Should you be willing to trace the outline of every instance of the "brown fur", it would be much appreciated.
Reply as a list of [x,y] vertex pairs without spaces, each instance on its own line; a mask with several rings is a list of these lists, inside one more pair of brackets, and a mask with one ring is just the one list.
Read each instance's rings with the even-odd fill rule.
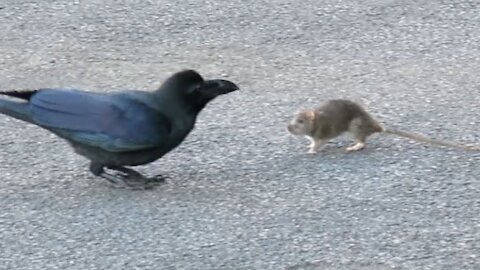
[[336,137],[347,131],[357,143],[347,148],[347,151],[356,151],[365,147],[366,140],[370,135],[381,132],[396,135],[418,141],[430,143],[465,150],[480,151],[480,147],[475,147],[442,140],[432,139],[424,136],[382,127],[378,122],[359,105],[349,100],[329,100],[315,110],[307,110],[297,113],[288,125],[289,132],[295,135],[306,135],[312,142],[309,153],[314,153],[331,139]]

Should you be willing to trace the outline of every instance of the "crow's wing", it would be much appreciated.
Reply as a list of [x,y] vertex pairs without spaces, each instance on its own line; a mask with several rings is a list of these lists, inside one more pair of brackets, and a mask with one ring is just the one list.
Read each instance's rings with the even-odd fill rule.
[[72,90],[54,89],[41,89],[31,97],[29,104],[32,114],[33,122],[57,133],[66,139],[79,143],[102,148],[108,151],[119,152],[132,151],[158,147],[164,143],[171,127],[167,118],[148,106],[124,95],[113,95]]

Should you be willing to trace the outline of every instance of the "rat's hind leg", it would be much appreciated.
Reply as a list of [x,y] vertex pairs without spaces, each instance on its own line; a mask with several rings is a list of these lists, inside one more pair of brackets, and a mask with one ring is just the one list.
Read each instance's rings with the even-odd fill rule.
[[376,132],[376,128],[375,128],[373,123],[367,119],[358,118],[354,118],[350,123],[349,126],[348,131],[352,136],[356,143],[353,145],[346,148],[346,151],[351,152],[360,150],[364,148],[366,144],[366,141],[367,137]]

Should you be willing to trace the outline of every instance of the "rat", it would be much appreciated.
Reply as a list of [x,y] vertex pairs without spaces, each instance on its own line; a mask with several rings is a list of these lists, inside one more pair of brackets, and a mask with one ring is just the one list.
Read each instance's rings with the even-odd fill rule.
[[367,137],[375,133],[384,133],[391,134],[411,139],[416,141],[423,142],[470,151],[480,151],[480,147],[471,146],[444,140],[439,140],[430,138],[420,135],[384,127],[377,121],[364,109],[358,104],[352,101],[343,99],[336,99],[327,101],[319,107],[315,109],[304,110],[296,114],[286,128],[292,135],[305,135],[311,142],[308,153],[314,154],[331,139],[341,135],[345,132],[350,133],[356,143],[346,148],[348,152],[361,150],[365,147]]

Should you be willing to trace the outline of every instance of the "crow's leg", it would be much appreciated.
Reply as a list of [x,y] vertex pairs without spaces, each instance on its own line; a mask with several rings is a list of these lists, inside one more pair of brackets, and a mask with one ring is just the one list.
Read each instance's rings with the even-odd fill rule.
[[157,175],[153,177],[146,177],[142,175],[138,172],[130,168],[118,166],[107,166],[107,168],[125,173],[126,174],[130,176],[128,177],[135,177],[142,178],[149,182],[154,183],[160,183],[165,181],[168,177],[161,175]]
[[116,187],[120,187],[125,184],[123,178],[126,176],[118,174],[111,174],[104,171],[105,166],[102,164],[91,162],[89,168],[92,173],[96,176],[102,177],[103,178],[109,182],[114,186]]
[[[150,179],[143,176],[135,170],[124,167],[118,166],[106,166],[92,162],[90,165],[90,170],[94,175],[99,176],[105,179],[110,182],[114,186],[119,188],[134,189],[149,189],[162,182],[155,178]],[[109,169],[117,171],[117,173],[109,173],[104,170],[105,167]]]
[[104,173],[104,165],[99,163],[91,162],[89,166],[89,170],[96,176],[101,176],[102,173]]
[[155,185],[152,183],[145,177],[136,171],[135,170],[119,166],[105,166],[109,169],[116,171],[117,173],[113,174],[105,172],[100,176],[111,182],[114,186],[119,188],[134,189],[150,189]]
[[152,183],[154,183],[159,184],[164,182],[169,179],[171,179],[167,176],[166,176],[159,174],[161,175],[156,175],[152,177],[149,177],[148,180]]
[[122,184],[128,188],[133,189],[148,189],[161,183],[165,181],[165,177],[156,177],[152,178],[146,177],[134,170],[126,167],[118,166],[107,166],[108,169],[114,170],[120,172]]

